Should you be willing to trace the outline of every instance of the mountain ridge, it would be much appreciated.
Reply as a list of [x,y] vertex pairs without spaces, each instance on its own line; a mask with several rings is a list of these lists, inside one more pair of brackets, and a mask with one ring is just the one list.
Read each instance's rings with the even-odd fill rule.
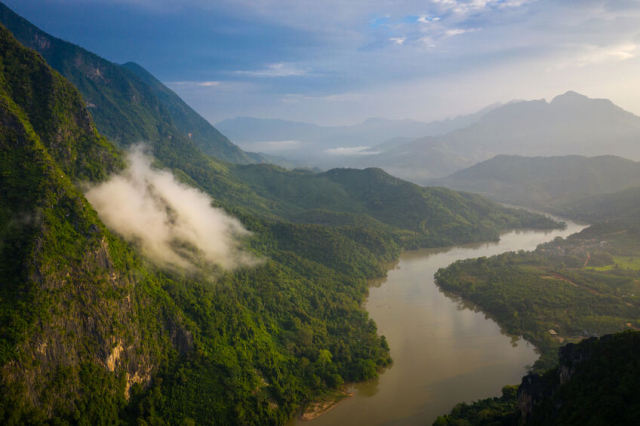
[[[81,47],[50,35],[36,27],[12,11],[5,5],[0,2],[0,22],[7,27],[22,44],[39,52],[49,64],[78,88],[83,97],[100,132],[123,148],[143,140],[153,144],[162,139],[171,138],[188,138],[186,131],[189,125],[196,126],[193,132],[197,134],[196,142],[206,148],[208,154],[213,154],[224,161],[257,162],[230,142],[212,127],[208,128],[203,119],[156,79],[137,70],[153,83],[153,87],[143,81],[134,71],[111,62]],[[164,105],[169,106],[176,115],[183,131],[177,128],[172,114]],[[157,98],[156,93],[163,94],[164,103]]]
[[632,159],[640,159],[640,148],[636,142],[640,135],[640,118],[607,100],[587,98],[574,92],[568,92],[554,98],[550,103],[545,100],[524,101],[507,104],[488,112],[476,123],[445,135],[422,138],[381,154],[368,156],[360,160],[360,165],[381,167],[400,177],[422,184],[433,178],[440,178],[500,154],[527,156],[550,155],[583,155],[587,156],[606,155],[617,155]]
[[568,205],[581,198],[615,192],[640,185],[640,163],[624,158],[610,155],[593,157],[575,155],[548,157],[528,157],[508,155],[499,155],[490,159],[454,173],[444,178],[431,181],[429,185],[442,185],[454,189],[478,193],[501,202],[541,209],[547,209],[561,204]]

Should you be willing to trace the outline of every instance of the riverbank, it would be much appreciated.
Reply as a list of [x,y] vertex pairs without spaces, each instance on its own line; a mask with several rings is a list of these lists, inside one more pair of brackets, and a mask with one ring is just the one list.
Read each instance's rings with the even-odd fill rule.
[[[534,252],[506,253],[494,257],[462,260],[436,273],[436,283],[441,287],[477,304],[482,310],[491,314],[508,332],[520,335],[540,349],[541,357],[533,366],[533,372],[542,373],[557,365],[557,348],[566,343],[640,327],[640,299],[636,295],[640,290],[640,268],[635,269],[629,259],[640,257],[640,248],[635,234],[629,234],[623,229],[606,229],[602,230],[592,229],[563,240],[554,240]],[[627,261],[624,268],[616,262],[619,258]],[[595,268],[586,267],[587,259]]]
[[299,420],[306,421],[312,420],[326,413],[336,407],[341,402],[348,398],[353,397],[355,393],[348,392],[345,385],[340,391],[325,395],[321,398],[315,401],[308,403],[303,410],[303,412],[298,416]]

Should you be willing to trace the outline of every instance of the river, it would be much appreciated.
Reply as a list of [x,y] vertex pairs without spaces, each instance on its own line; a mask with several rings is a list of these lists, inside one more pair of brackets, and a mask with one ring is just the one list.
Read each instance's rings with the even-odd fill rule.
[[341,402],[331,410],[311,421],[292,420],[289,425],[323,426],[328,425],[429,425],[440,415],[447,414],[456,403],[500,395],[501,388],[506,384],[518,384],[527,369],[538,358],[533,346],[516,336],[507,335],[495,322],[470,303],[461,301],[453,295],[445,294],[434,284],[434,272],[458,260],[493,255],[509,251],[532,250],[539,244],[580,231],[584,226],[565,220],[568,228],[554,231],[518,230],[503,233],[499,242],[469,244],[437,249],[429,249],[404,252],[385,278],[372,282],[366,308],[373,320],[377,323],[379,333],[385,335],[389,343],[394,364],[380,374],[379,379],[354,385],[348,390],[356,395]]

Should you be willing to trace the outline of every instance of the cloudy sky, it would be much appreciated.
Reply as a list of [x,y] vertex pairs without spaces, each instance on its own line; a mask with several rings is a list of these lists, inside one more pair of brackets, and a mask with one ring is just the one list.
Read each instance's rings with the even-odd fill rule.
[[212,123],[235,116],[278,118],[327,124],[353,124],[369,117],[408,118],[426,121],[472,112],[496,101],[548,98],[572,89],[591,97],[606,97],[628,110],[640,115],[640,1],[632,0],[267,0],[3,0],[11,8],[49,33],[73,42],[118,63],[133,61],[139,63],[168,85]]

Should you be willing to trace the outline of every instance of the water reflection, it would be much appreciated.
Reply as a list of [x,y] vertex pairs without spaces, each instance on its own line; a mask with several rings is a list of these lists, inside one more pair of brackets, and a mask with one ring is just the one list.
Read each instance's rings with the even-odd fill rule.
[[[355,384],[349,387],[348,391],[352,393],[356,391],[358,395],[362,397],[372,397],[378,393],[379,379],[380,378],[376,378],[371,380]],[[393,366],[389,367],[392,368]]]

